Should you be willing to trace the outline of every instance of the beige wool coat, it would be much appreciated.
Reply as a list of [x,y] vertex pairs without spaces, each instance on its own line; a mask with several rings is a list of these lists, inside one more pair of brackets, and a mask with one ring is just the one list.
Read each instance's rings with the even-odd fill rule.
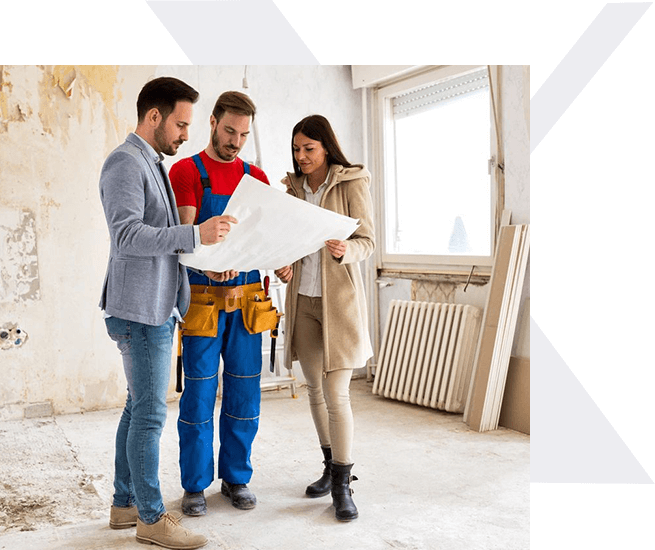
[[[360,225],[347,241],[346,254],[340,259],[334,258],[324,246],[321,250],[321,277],[323,312],[324,373],[341,369],[362,368],[372,353],[368,324],[367,305],[359,262],[367,258],[373,253],[375,246],[372,200],[369,189],[371,175],[363,165],[348,167],[332,164],[329,171],[327,186],[321,199],[321,207],[359,220]],[[286,324],[285,366],[290,369],[293,360],[297,359],[293,338],[302,266],[302,259],[293,264],[293,276],[287,287],[285,312]],[[288,193],[304,200],[305,192],[302,186],[305,177],[289,173],[282,181],[286,185]]]

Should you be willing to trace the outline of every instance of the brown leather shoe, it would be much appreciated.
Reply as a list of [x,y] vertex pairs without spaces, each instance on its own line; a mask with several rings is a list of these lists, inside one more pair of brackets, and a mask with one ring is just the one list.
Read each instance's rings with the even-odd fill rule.
[[[137,525],[138,511],[136,506],[126,507],[118,507],[111,505],[109,525],[111,529],[124,529],[134,527]],[[179,521],[183,515],[178,512],[169,512]]]
[[183,527],[171,513],[165,512],[158,521],[153,524],[147,525],[137,518],[137,523],[136,538],[138,542],[155,544],[167,548],[175,550],[192,550],[204,546],[208,543],[208,539],[204,536],[193,532]]
[[137,507],[133,506],[124,508],[122,507],[117,507],[112,505],[110,511],[109,525],[111,529],[124,529],[136,526],[138,515]]

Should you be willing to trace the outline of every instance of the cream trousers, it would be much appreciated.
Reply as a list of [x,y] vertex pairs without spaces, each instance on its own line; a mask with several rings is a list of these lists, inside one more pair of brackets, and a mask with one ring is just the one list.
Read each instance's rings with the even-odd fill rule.
[[298,299],[293,341],[308,388],[310,408],[321,446],[332,448],[332,461],[339,464],[352,464],[352,448],[354,424],[350,400],[349,386],[353,369],[343,369],[330,372],[325,376],[323,372],[324,352],[322,329],[322,297],[310,297],[298,294]]

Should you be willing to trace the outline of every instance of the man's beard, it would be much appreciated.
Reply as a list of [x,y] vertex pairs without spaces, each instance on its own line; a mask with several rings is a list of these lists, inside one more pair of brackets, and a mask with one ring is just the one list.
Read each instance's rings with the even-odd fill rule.
[[220,144],[217,136],[217,132],[215,131],[212,136],[212,147],[216,155],[223,161],[230,162],[234,160],[240,149],[228,147],[228,151],[232,151],[235,153],[232,155],[227,155],[223,152],[221,150]]
[[164,130],[162,127],[163,121],[156,127],[154,136],[156,143],[161,152],[165,154],[170,156],[174,156],[177,152],[177,150],[182,143],[182,141],[175,141],[171,143],[166,143],[166,138]]

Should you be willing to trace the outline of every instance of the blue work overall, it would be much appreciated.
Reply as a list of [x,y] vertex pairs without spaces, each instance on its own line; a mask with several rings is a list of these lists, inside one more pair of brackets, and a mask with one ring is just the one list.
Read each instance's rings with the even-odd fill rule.
[[[231,312],[219,311],[217,337],[183,336],[184,389],[180,400],[178,426],[180,453],[181,483],[187,492],[200,492],[207,488],[214,479],[214,411],[218,385],[219,357],[223,357],[223,375],[222,402],[219,424],[219,436],[218,477],[232,484],[245,484],[249,482],[253,471],[250,458],[252,444],[258,429],[261,397],[260,382],[262,362],[262,334],[249,334],[244,326],[240,309]],[[222,215],[230,196],[213,194],[206,171],[199,156],[193,157],[200,172],[204,187],[201,207],[197,222],[201,223],[213,216]],[[238,286],[260,282],[260,271],[240,272],[237,278],[221,283],[189,270],[189,282],[193,285]],[[244,162],[244,172],[249,173],[249,166]]]

